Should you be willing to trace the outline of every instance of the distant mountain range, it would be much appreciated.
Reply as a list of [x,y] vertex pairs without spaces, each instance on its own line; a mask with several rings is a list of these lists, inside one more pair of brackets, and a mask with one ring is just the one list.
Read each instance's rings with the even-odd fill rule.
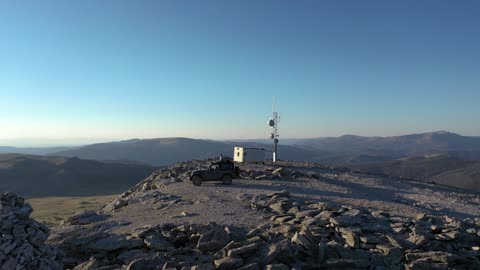
[[[136,139],[117,142],[93,144],[78,148],[58,152],[51,154],[56,156],[77,157],[87,159],[107,161],[117,160],[133,162],[137,162],[157,166],[163,166],[181,161],[196,159],[204,159],[217,156],[221,154],[232,157],[235,146],[244,146],[271,149],[271,145],[253,142],[247,142],[243,143],[193,139],[185,138],[161,138],[159,139]],[[279,150],[284,159],[295,160],[312,159],[322,151],[317,150],[313,151],[298,147],[293,146],[281,145]]]
[[380,159],[389,158],[400,158],[410,156],[421,156],[431,154],[441,153],[450,154],[461,158],[473,160],[480,160],[480,137],[473,137],[465,136],[443,131],[436,132],[387,137],[364,137],[352,135],[347,135],[339,137],[307,139],[298,142],[296,146],[312,149],[317,149],[329,152],[333,155],[340,156],[344,155],[349,157],[356,156],[364,156],[379,157]]
[[[345,163],[361,163],[367,161],[379,161],[392,160],[405,157],[421,156],[431,154],[447,154],[467,160],[480,160],[480,137],[469,137],[447,132],[442,131],[429,133],[389,137],[365,137],[350,135],[334,137],[307,139],[289,139],[289,145],[280,143],[279,156],[284,159],[295,160],[307,160],[338,164]],[[263,140],[250,140],[239,142],[203,140],[184,138],[161,138],[157,139],[138,139],[116,142],[94,144],[56,152],[52,155],[75,157],[98,160],[129,160],[154,165],[165,165],[179,161],[191,159],[201,159],[221,154],[232,156],[234,146],[262,147],[268,149],[272,149],[272,145]]]
[[[423,180],[435,181],[439,183],[466,188],[477,188],[479,180],[477,161],[480,161],[480,137],[463,136],[445,131],[387,137],[366,137],[351,135],[321,138],[280,140],[279,149],[279,158],[286,160],[298,160],[318,162],[326,164],[356,168],[385,174]],[[234,146],[255,147],[271,149],[273,145],[267,140],[220,141],[183,138],[160,138],[156,139],[137,139],[115,142],[93,144],[79,147],[55,149],[54,148],[42,149],[35,148],[27,149],[18,148],[10,150],[25,153],[32,150],[49,156],[77,157],[83,159],[112,162],[134,165],[164,166],[180,161],[195,159],[203,159],[220,155],[232,156]],[[0,147],[0,152],[7,150]]]
[[54,157],[39,156],[20,154],[0,154],[0,192],[9,191],[28,197],[61,196],[87,196],[113,194],[117,194],[122,192],[143,179],[155,170],[151,166],[128,164],[99,162],[99,161],[84,160],[76,158]]
[[[338,164],[393,160],[405,157],[423,156],[430,154],[446,154],[468,160],[480,160],[480,137],[463,136],[445,131],[386,137],[366,137],[351,135],[346,135],[338,137],[330,137],[303,139],[281,139],[279,153],[282,159],[309,160]],[[191,159],[201,159],[221,154],[232,156],[234,146],[262,147],[268,149],[272,148],[271,140],[220,141],[193,139],[177,137],[178,138],[134,139],[116,142],[100,143],[74,147],[24,148],[17,148],[5,146],[0,146],[0,153],[16,153],[73,157],[104,161],[124,161],[137,162],[158,166],[168,165],[175,162]]]
[[25,154],[36,155],[48,155],[56,152],[63,151],[69,149],[73,149],[73,147],[30,147],[24,148],[5,146],[0,146],[0,154],[11,153]]

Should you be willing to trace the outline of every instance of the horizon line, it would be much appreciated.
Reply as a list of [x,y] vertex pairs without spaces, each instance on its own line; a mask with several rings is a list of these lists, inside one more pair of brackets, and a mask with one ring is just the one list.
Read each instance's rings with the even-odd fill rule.
[[[219,138],[200,138],[180,136],[171,136],[167,137],[159,137],[129,138],[125,139],[119,138],[91,138],[93,137],[83,138],[79,137],[75,138],[62,138],[58,139],[48,138],[8,138],[0,139],[0,147],[25,148],[43,148],[66,147],[78,147],[96,144],[106,143],[123,142],[133,140],[144,140],[167,139],[184,139],[201,140],[220,141],[225,142],[260,141],[271,140],[268,138],[234,138],[227,139]],[[406,133],[401,135],[383,136],[369,136],[350,134],[345,134],[337,136],[302,137],[292,137],[279,139],[281,140],[302,140],[328,138],[339,138],[347,136],[351,136],[367,138],[384,138],[408,136],[413,135],[436,134],[452,134],[464,137],[480,137],[479,135],[474,136],[468,135],[463,135],[458,133],[441,130],[437,131],[418,133]],[[85,140],[89,140],[93,142],[56,144],[53,141],[74,141],[76,140],[80,141]],[[27,141],[25,140],[44,141],[49,141],[49,143],[22,143],[18,144],[19,141]],[[3,144],[2,141],[6,142],[9,141],[13,142],[17,140],[17,143],[11,144]]]

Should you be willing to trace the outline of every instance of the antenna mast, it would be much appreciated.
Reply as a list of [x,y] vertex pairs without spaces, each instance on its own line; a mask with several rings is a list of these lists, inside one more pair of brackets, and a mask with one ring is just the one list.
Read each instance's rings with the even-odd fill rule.
[[272,108],[272,118],[268,121],[269,125],[272,129],[272,133],[270,134],[270,138],[272,139],[274,144],[273,157],[273,162],[276,162],[278,158],[278,147],[277,149],[279,135],[278,134],[278,123],[280,119],[278,112],[275,111],[275,97],[273,97]]

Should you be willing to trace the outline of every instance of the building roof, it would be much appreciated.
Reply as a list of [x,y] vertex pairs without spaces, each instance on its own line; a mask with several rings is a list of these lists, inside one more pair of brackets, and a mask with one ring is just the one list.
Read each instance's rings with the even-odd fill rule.
[[255,150],[268,151],[266,149],[262,148],[248,147],[234,147],[237,148],[241,148],[251,150]]

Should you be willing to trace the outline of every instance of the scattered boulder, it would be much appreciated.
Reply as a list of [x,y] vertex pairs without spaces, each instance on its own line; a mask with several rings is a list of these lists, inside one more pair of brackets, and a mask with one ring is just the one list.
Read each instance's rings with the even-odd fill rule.
[[100,252],[107,251],[113,251],[122,249],[125,250],[139,248],[144,246],[144,240],[136,238],[132,238],[122,235],[111,235],[92,242],[87,245],[87,248],[96,251]]
[[210,230],[201,236],[198,241],[197,248],[198,250],[206,252],[207,251],[216,251],[222,248],[227,244],[229,240],[229,236],[227,231],[222,227],[217,225],[213,225]]
[[87,261],[76,266],[73,270],[94,270],[100,267],[100,264],[97,259],[96,259],[92,257],[93,258],[89,258],[91,259]]
[[262,247],[257,250],[256,255],[251,258],[251,261],[263,264],[269,264],[273,261],[276,260],[280,262],[289,263],[293,261],[294,257],[294,251],[292,246],[287,239],[283,239],[283,240],[276,242],[270,244]]
[[284,214],[287,212],[284,210],[284,206],[283,202],[279,201],[274,203],[269,206],[272,210],[280,214]]
[[234,257],[245,254],[254,253],[257,249],[257,245],[256,243],[252,243],[247,245],[232,249],[228,251],[227,256],[232,257]]
[[120,198],[116,198],[118,199],[115,199],[105,206],[103,210],[106,212],[111,212],[119,209],[126,206],[128,203],[127,201]]
[[151,256],[153,257],[142,258],[136,259],[127,265],[126,270],[152,270],[159,269],[158,266],[163,264],[166,261],[160,256]]
[[164,238],[158,235],[150,235],[144,239],[144,241],[147,247],[158,251],[168,251],[172,249],[173,249],[173,245]]
[[284,264],[268,264],[270,265],[266,265],[266,270],[288,270],[290,269],[289,266],[288,266]]
[[91,210],[87,211],[85,211],[77,213],[72,216],[68,217],[63,220],[61,224],[63,224],[67,223],[73,225],[83,225],[92,223],[97,222],[103,220],[109,216],[107,215],[98,213],[98,212]]
[[214,263],[216,267],[217,270],[224,270],[235,269],[240,268],[244,264],[242,259],[227,257],[225,257],[214,261]]

